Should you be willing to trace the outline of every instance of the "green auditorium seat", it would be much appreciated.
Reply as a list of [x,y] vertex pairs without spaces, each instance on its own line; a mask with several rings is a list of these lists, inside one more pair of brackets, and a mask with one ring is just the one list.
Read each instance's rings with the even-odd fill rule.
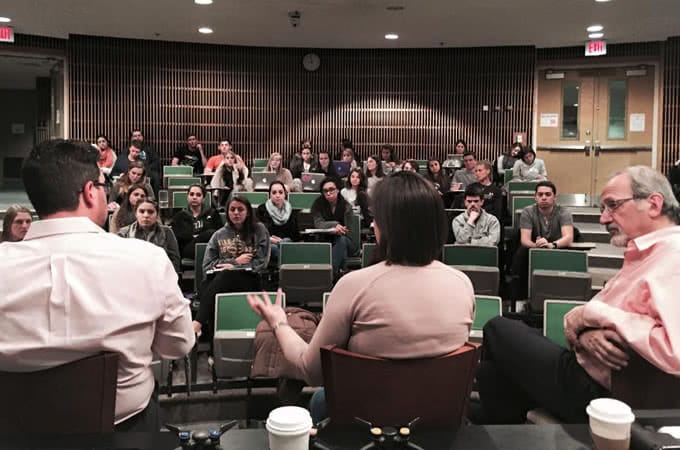
[[332,248],[331,244],[327,242],[304,243],[298,242],[285,242],[280,245],[279,272],[279,285],[285,292],[291,304],[308,304],[318,302],[324,292],[330,291],[333,285]]
[[370,264],[373,253],[377,245],[374,243],[364,243],[362,246],[362,251],[361,258],[362,256],[361,267],[363,268],[368,267],[369,263]]
[[314,202],[320,195],[319,193],[309,193],[291,192],[288,199],[291,204],[292,208],[296,209],[305,210],[310,210]]
[[475,295],[475,311],[474,320],[471,328],[470,335],[471,338],[483,338],[483,328],[488,321],[497,316],[502,316],[502,299],[497,296]]
[[452,245],[447,244],[443,246],[442,257],[442,261],[446,264],[456,268],[466,274],[472,282],[475,294],[496,296],[498,293],[500,278],[500,272],[498,266],[498,248],[494,246]]
[[[172,191],[172,208],[182,209],[187,208],[188,204],[187,192],[177,191]],[[209,192],[207,192],[204,198],[204,202],[203,203],[206,208],[210,207],[212,203],[212,194]]]
[[163,166],[163,177],[180,176],[191,177],[193,174],[193,168],[190,166]]
[[254,209],[261,204],[265,203],[268,198],[268,192],[238,192],[233,194],[246,199],[251,203]]
[[556,300],[550,299],[544,301],[543,333],[547,338],[563,347],[568,348],[568,344],[565,337],[564,332],[563,318],[574,307],[587,303],[582,301],[576,301]]
[[201,181],[199,177],[183,176],[171,176],[167,178],[167,188],[170,190],[187,190],[191,185],[196,184],[201,184]]
[[535,312],[542,312],[545,299],[556,299],[574,301],[586,301],[591,297],[592,279],[588,271],[587,253],[575,250],[553,249],[529,249],[529,296],[531,309]]

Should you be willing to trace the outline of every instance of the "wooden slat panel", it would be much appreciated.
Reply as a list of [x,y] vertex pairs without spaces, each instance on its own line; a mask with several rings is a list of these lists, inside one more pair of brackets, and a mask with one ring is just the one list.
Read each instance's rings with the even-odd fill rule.
[[668,39],[665,45],[664,58],[664,77],[663,120],[662,141],[661,145],[662,161],[662,167],[664,171],[668,172],[674,163],[680,159],[680,37]]
[[[323,60],[318,72],[308,73],[301,66],[304,49],[254,48],[77,36],[72,36],[68,42],[71,71],[71,137],[92,140],[98,132],[106,132],[116,148],[127,146],[131,128],[139,127],[167,163],[187,132],[196,132],[210,155],[216,153],[216,143],[223,136],[231,139],[237,152],[247,160],[266,157],[274,150],[281,151],[286,161],[297,151],[301,140],[311,138],[315,150],[326,149],[339,156],[341,138],[350,137],[362,159],[379,152],[380,144],[392,143],[402,158],[426,159],[430,156],[444,158],[458,138],[465,139],[480,158],[492,159],[510,144],[513,130],[531,133],[533,75],[536,49],[528,47],[398,50],[316,50]],[[490,105],[490,112],[481,111],[484,104]]]

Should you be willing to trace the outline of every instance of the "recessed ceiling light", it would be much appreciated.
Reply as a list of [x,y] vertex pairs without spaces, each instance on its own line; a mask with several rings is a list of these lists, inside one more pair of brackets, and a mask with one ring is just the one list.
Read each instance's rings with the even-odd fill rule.
[[384,36],[386,40],[395,40],[399,38],[399,36],[397,34],[393,33],[389,33]]
[[7,17],[0,17],[0,23],[6,23],[11,22],[11,19]]
[[213,30],[211,28],[207,27],[202,27],[198,29],[198,32],[204,34],[209,34],[213,33]]
[[609,2],[611,0],[594,0],[599,3]]
[[596,32],[600,32],[605,28],[601,25],[597,24],[598,25],[592,25],[588,27],[587,28],[587,32],[592,33]]
[[213,3],[213,0],[194,0],[195,3],[199,5],[209,5]]
[[599,39],[604,37],[604,33],[600,32],[596,32],[598,33],[591,33],[587,36],[591,39]]

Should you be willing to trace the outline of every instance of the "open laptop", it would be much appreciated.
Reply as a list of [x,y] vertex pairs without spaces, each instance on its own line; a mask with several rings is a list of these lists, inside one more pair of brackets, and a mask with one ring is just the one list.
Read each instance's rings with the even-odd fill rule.
[[321,184],[322,180],[327,176],[325,174],[321,173],[304,172],[301,176],[302,186],[304,191],[320,192]]
[[351,169],[351,164],[350,162],[340,161],[333,161],[332,163],[334,167],[336,174],[341,178],[345,178],[348,176]]
[[276,178],[276,172],[255,172],[251,174],[254,185],[254,189],[257,191],[269,191],[269,186]]

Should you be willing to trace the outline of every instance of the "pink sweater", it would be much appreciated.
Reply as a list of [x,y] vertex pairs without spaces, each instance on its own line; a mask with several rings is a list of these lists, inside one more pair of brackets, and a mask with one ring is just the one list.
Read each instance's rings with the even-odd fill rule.
[[369,355],[393,359],[403,359],[440,356],[459,348],[467,341],[474,314],[475,299],[471,282],[463,273],[447,266],[437,260],[427,266],[419,267],[379,264],[348,274],[339,281],[331,293],[324,315],[308,347],[294,363],[304,379],[311,385],[323,384],[319,347],[334,344],[351,351]]

